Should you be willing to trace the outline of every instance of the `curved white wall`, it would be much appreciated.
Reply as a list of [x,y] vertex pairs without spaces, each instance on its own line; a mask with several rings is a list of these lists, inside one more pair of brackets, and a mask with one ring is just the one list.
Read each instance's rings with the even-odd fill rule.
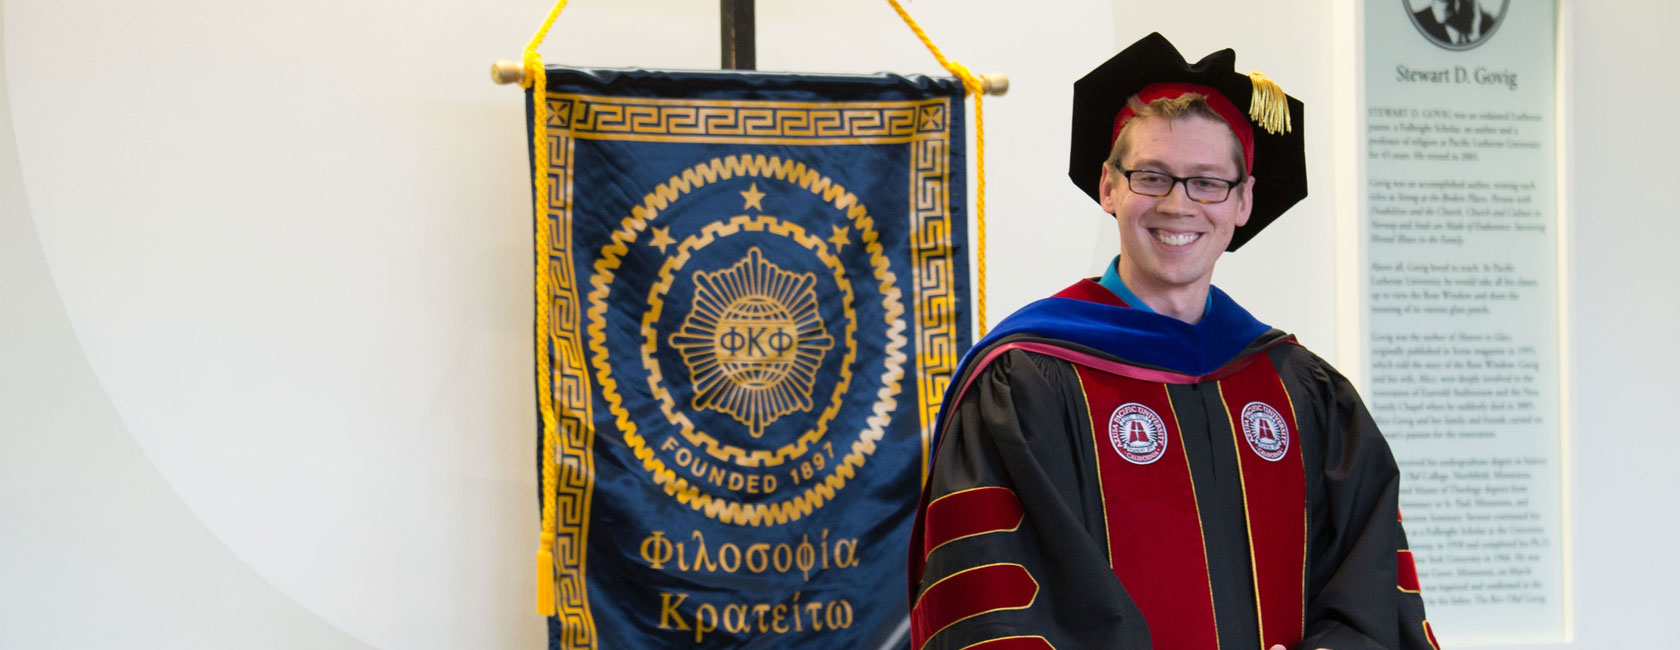
[[170,647],[192,648],[291,647],[356,650],[368,647],[322,621],[247,566],[202,522],[151,465],[85,356],[41,247],[17,155],[6,70],[0,68],[0,522],[0,577],[0,646],[11,648]]
[[[548,2],[238,1],[3,0],[0,4],[0,546],[0,648],[541,648],[530,567],[536,534],[529,330],[529,213],[519,92],[486,81],[489,60],[516,57]],[[1565,2],[1565,72],[1577,97],[1621,97],[1616,119],[1603,119],[1600,99],[1573,99],[1569,137],[1572,237],[1576,649],[1665,645],[1658,621],[1680,601],[1659,579],[1667,543],[1680,530],[1646,505],[1680,487],[1662,462],[1677,449],[1661,409],[1680,355],[1662,344],[1680,315],[1661,289],[1678,265],[1664,249],[1680,235],[1668,195],[1677,137],[1670,130],[1627,125],[1680,99],[1680,81],[1642,71],[1680,22],[1680,10],[1660,3],[1598,4],[1584,12]],[[978,71],[1008,73],[1012,94],[988,100],[991,319],[1096,269],[1117,247],[1108,219],[1064,179],[1071,81],[1139,35],[1161,29],[1193,59],[1225,45],[1309,102],[1311,198],[1224,265],[1216,281],[1268,320],[1335,359],[1334,191],[1351,180],[1333,165],[1336,31],[1345,28],[1330,0],[1272,3],[1073,0],[1056,3],[920,0],[907,3],[946,51]],[[759,68],[788,70],[937,72],[937,66],[883,2],[761,0]],[[689,0],[575,1],[542,48],[550,61],[582,65],[712,68],[717,64],[716,4]]]
[[[368,0],[299,0],[286,3],[86,0],[6,0],[0,7],[4,71],[0,118],[0,522],[0,648],[536,648],[544,641],[530,569],[537,538],[530,359],[529,205],[520,91],[487,82],[490,60],[515,57],[548,8],[547,1],[404,3]],[[1078,73],[1111,51],[1107,2],[1084,0],[1048,12],[999,1],[920,0],[910,5],[946,51],[977,70],[1010,73],[1015,93],[989,103],[993,225],[993,318],[1090,270],[1094,252],[1048,254],[1050,242],[1090,241],[1103,216],[1063,178],[1068,86]],[[937,64],[883,2],[760,2],[761,69],[938,72]],[[550,61],[586,65],[708,68],[717,65],[717,4],[679,0],[578,3],[567,9],[543,49]]]

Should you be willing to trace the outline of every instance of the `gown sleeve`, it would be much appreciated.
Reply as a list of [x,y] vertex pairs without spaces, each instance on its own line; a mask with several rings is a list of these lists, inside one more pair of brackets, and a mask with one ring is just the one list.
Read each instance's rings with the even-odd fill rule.
[[1052,648],[1148,648],[1148,633],[1141,614],[1122,589],[1109,564],[1102,530],[1100,497],[1081,486],[1095,485],[1088,418],[1083,405],[1063,396],[1081,394],[1076,373],[1062,362],[1025,352],[1011,350],[980,371],[954,411],[939,443],[911,548],[912,649],[1045,650]]
[[1307,378],[1317,404],[1316,422],[1324,428],[1319,489],[1310,491],[1311,530],[1307,614],[1304,639],[1299,648],[1342,650],[1439,650],[1428,624],[1398,506],[1400,474],[1388,445],[1352,385],[1322,360],[1312,356]]

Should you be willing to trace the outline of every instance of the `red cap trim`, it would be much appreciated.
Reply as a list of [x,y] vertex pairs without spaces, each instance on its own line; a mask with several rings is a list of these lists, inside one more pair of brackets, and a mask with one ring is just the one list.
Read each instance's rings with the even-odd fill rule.
[[[1243,149],[1245,165],[1244,174],[1251,173],[1253,168],[1254,138],[1252,125],[1242,110],[1221,93],[1212,87],[1188,83],[1168,82],[1148,85],[1135,94],[1145,105],[1156,100],[1174,98],[1191,93],[1205,96],[1208,106],[1222,117],[1237,137]],[[1122,127],[1135,114],[1128,102],[1116,116],[1111,137],[1111,146],[1117,138]]]

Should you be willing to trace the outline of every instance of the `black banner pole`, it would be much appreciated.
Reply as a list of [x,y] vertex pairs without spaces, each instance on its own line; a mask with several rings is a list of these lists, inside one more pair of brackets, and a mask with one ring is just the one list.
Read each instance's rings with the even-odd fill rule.
[[755,0],[720,0],[721,47],[722,57],[721,69],[756,70],[755,51]]

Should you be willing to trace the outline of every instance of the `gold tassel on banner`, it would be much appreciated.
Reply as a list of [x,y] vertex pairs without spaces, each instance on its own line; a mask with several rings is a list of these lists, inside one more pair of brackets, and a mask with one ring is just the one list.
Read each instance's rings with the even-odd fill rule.
[[1249,113],[1250,118],[1269,133],[1292,132],[1292,119],[1289,112],[1286,95],[1277,84],[1258,71],[1254,71],[1249,74],[1253,87],[1253,91]]
[[538,613],[546,617],[554,616],[556,611],[556,590],[557,586],[554,577],[555,568],[552,553],[549,549],[552,536],[545,536],[537,557],[538,591],[538,600],[537,605]]

